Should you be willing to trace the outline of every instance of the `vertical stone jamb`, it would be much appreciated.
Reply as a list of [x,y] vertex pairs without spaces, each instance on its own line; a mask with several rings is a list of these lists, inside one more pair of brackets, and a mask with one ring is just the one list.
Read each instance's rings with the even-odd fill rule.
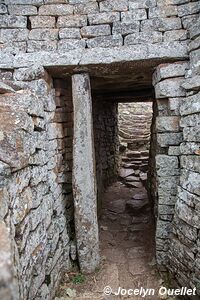
[[174,219],[175,207],[177,200],[177,192],[180,176],[180,144],[183,138],[182,131],[180,127],[180,103],[185,96],[185,92],[181,85],[182,85],[185,73],[188,67],[188,63],[184,61],[180,61],[172,64],[162,64],[157,67],[153,77],[153,84],[155,88],[156,105],[157,114],[154,128],[156,137],[155,144],[155,176],[156,182],[154,186],[156,198],[155,200],[156,222],[156,253],[157,261],[160,271],[164,272],[169,270],[170,251],[169,251],[173,233],[172,223]]
[[93,135],[92,104],[91,92],[89,74],[76,74],[72,76],[72,89],[74,112],[74,126],[73,149],[73,187],[75,216],[75,227],[76,231],[77,247],[80,269],[82,273],[92,273],[99,264],[99,240],[98,231],[97,208],[96,178],[95,169],[95,157]]

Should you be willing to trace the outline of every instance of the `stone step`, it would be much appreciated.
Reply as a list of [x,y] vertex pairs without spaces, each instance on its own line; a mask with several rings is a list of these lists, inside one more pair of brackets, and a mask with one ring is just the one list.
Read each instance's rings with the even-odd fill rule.
[[146,137],[142,135],[136,137],[134,134],[134,137],[123,138],[121,139],[124,143],[128,143],[133,144],[138,143],[145,142],[149,141],[150,137],[151,136]]
[[140,178],[135,176],[129,176],[125,178],[126,181],[131,182],[139,182],[140,180]]
[[119,177],[121,178],[125,178],[129,176],[134,174],[134,170],[132,169],[123,168],[119,170]]
[[134,157],[140,157],[141,153],[140,151],[130,151],[126,153],[126,156],[131,158]]
[[148,156],[149,158],[149,150],[141,150],[140,153],[141,151],[141,155]]
[[127,187],[134,188],[142,188],[142,183],[140,182],[131,182],[125,181],[124,183]]

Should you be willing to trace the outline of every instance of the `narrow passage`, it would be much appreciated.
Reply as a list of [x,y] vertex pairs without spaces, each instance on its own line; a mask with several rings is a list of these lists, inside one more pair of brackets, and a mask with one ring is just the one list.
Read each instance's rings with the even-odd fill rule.
[[[154,247],[155,233],[152,213],[145,186],[146,184],[146,172],[132,169],[136,161],[143,161],[144,166],[147,162],[147,154],[145,151],[141,152],[137,151],[128,151],[126,155],[122,159],[121,168],[119,173],[120,180],[108,188],[102,200],[102,213],[99,222],[101,257],[102,261],[100,269],[94,274],[86,277],[82,284],[74,284],[70,281],[64,285],[64,289],[69,287],[76,291],[76,300],[88,299],[145,299],[141,296],[124,296],[120,297],[112,294],[109,296],[104,295],[103,291],[106,286],[111,286],[113,293],[117,292],[119,287],[126,289],[136,289],[141,288],[158,290],[162,282],[159,276],[156,268]],[[152,295],[144,298],[154,300],[159,299],[157,291],[153,297]]]

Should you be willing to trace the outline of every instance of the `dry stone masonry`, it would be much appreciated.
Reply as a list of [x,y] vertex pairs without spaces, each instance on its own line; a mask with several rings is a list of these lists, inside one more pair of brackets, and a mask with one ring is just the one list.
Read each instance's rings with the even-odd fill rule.
[[147,188],[147,174],[149,158],[150,139],[152,118],[152,102],[147,102],[141,103],[119,103],[118,117],[119,125],[120,152],[121,159],[119,176],[123,183],[124,182],[126,186],[134,188],[140,188],[144,184]]
[[[196,287],[200,296],[200,201],[200,160],[200,98],[200,21],[199,17],[200,1],[179,0],[0,0],[0,204],[0,299],[10,300],[27,299],[53,299],[63,273],[71,270],[73,264],[77,262],[84,272],[93,272],[99,261],[98,246],[97,203],[100,207],[100,197],[105,187],[117,177],[118,161],[117,96],[115,90],[119,90],[119,78],[124,85],[120,92],[131,91],[133,98],[147,98],[145,90],[154,90],[149,97],[153,102],[153,118],[150,151],[149,178],[148,185],[156,219],[156,258],[160,271],[168,275],[172,286]],[[96,83],[104,81],[104,86],[98,90],[98,98],[93,91]],[[108,82],[112,81],[111,100],[103,93],[110,88]],[[95,145],[91,146],[93,134]]]
[[169,0],[171,1],[157,0],[118,0],[113,1],[109,0],[98,1],[92,0],[84,1],[80,0],[74,1],[51,1],[41,0],[35,1],[1,0],[0,31],[2,49],[5,53],[8,51],[14,54],[21,52],[54,51],[62,52],[77,49],[101,47],[116,47],[139,44],[149,43],[153,44],[155,43],[180,41],[184,44],[188,37],[188,27],[196,21],[199,10],[199,2],[195,1]]

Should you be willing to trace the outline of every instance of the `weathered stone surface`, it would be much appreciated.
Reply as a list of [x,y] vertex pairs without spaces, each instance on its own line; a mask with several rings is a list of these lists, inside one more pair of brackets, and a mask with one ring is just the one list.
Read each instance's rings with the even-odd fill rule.
[[177,7],[172,5],[165,5],[167,6],[154,7],[150,8],[149,11],[149,19],[156,18],[163,18],[167,17],[176,16],[178,15]]
[[188,3],[184,5],[179,6],[178,9],[178,16],[183,17],[183,16],[192,14],[199,13],[200,11],[200,6],[199,2],[195,2],[193,3]]
[[98,227],[96,201],[96,183],[94,155],[93,135],[92,130],[91,99],[90,83],[88,74],[77,74],[72,77],[73,104],[74,106],[74,117],[76,120],[74,127],[74,143],[73,152],[74,156],[73,175],[73,187],[75,202],[74,201],[75,209],[75,221],[77,246],[80,268],[83,273],[88,273],[93,272],[99,263]]
[[5,4],[0,4],[0,14],[6,14],[7,12],[7,8]]
[[22,5],[26,5],[26,4],[30,5],[34,5],[39,6],[43,4],[43,0],[5,0],[5,4],[9,4],[20,5],[18,4]]
[[132,22],[132,20],[136,21],[140,20],[144,20],[147,19],[146,10],[144,9],[138,9],[138,10],[126,12],[122,12],[121,14],[122,22],[129,24],[133,23]]
[[126,0],[106,0],[101,2],[100,3],[100,10],[101,12],[112,11],[127,11],[128,9],[128,1]]
[[197,76],[194,76],[191,78],[186,79],[183,83],[182,86],[185,90],[195,90],[193,91],[198,90],[196,91],[200,90],[200,75],[195,75]]
[[199,26],[200,22],[200,18],[198,18],[198,19],[193,25],[192,27],[191,25],[190,32],[190,38],[193,39],[197,38],[200,34]]
[[156,156],[156,167],[158,176],[169,176],[178,175],[179,173],[178,158],[174,156],[174,157],[160,154]]
[[172,229],[171,222],[167,222],[159,220],[158,219],[156,230],[156,238],[160,238],[165,239],[163,238],[168,238],[170,233],[171,233],[171,227]]
[[145,32],[141,32],[139,33],[133,33],[126,36],[124,42],[125,45],[130,45],[146,43],[157,43],[162,42],[162,33],[158,32],[147,33]]
[[82,37],[90,38],[92,37],[101,36],[110,35],[111,33],[111,29],[109,25],[98,25],[94,26],[86,26],[81,28],[81,33]]
[[188,191],[197,195],[200,195],[200,185],[199,187],[200,174],[198,173],[193,172],[188,170],[184,170],[182,173],[180,178],[181,186]]
[[[9,235],[9,231],[4,222],[0,220],[0,247],[1,245],[0,252],[1,265],[0,280],[1,284],[0,295],[1,296],[5,299],[4,297],[6,297],[6,299],[10,299],[13,298],[14,294],[13,287],[14,289],[13,280],[13,275],[12,264],[11,243]],[[18,297],[20,295],[16,294],[15,293],[15,297]]]
[[9,5],[8,8],[9,14],[12,15],[23,15],[28,16],[33,15],[37,15],[38,11],[37,13],[37,7],[32,5],[22,5],[24,6],[18,5]]
[[130,0],[129,3],[129,9],[132,10],[136,9],[145,8],[155,7],[156,5],[156,1],[154,0]]
[[182,29],[181,22],[179,18],[176,18],[172,17],[170,18],[157,18],[153,19],[145,20],[141,22],[141,30],[144,31],[155,31],[157,30],[163,32],[170,30]]
[[37,41],[45,40],[50,41],[59,39],[58,38],[58,29],[51,29],[45,28],[43,29],[32,29],[29,34],[29,39],[32,40],[39,40]]
[[34,28],[51,28],[55,27],[55,17],[47,16],[33,16],[29,18],[31,23],[31,27]]
[[23,68],[17,69],[14,71],[14,75],[13,75],[15,80],[22,81],[28,81],[35,80],[40,78],[44,78],[46,74],[44,68],[41,66],[39,66],[35,65],[35,66],[27,68]]
[[63,52],[68,51],[69,49],[69,51],[74,49],[78,49],[81,48],[79,49],[85,48],[86,43],[85,40],[75,39],[63,39],[58,42],[58,51]]
[[181,154],[180,147],[181,146],[169,146],[168,152],[168,156],[169,155],[179,156]]
[[28,29],[1,29],[0,34],[0,38],[2,42],[15,41],[24,41],[28,39],[28,33],[29,33]]
[[194,210],[195,209],[190,208],[185,202],[178,198],[178,200],[176,204],[176,211],[180,219],[184,221],[190,225],[194,227],[199,229],[199,212]]
[[158,132],[165,132],[169,131],[174,132],[178,132],[179,130],[179,122],[180,118],[176,116],[171,117],[169,116],[167,117],[157,117],[156,120],[156,127]]
[[181,86],[183,79],[177,78],[173,79],[166,79],[156,84],[155,87],[156,98],[161,98],[176,97],[185,96],[185,92],[183,88]]
[[160,65],[156,68],[156,72],[154,72],[153,79],[153,83],[155,84],[164,79],[166,79],[172,77],[177,77],[184,76],[188,67],[188,63],[186,62],[176,62],[178,63],[168,64],[162,64]]
[[104,13],[94,14],[89,14],[88,16],[89,24],[92,25],[107,24],[115,22],[120,21],[120,13],[118,12],[102,12]]
[[114,47],[118,47],[123,45],[123,39],[121,35],[117,34],[118,35],[110,36],[106,36],[98,37],[87,40],[87,44],[88,48],[103,47],[103,48]]
[[188,55],[184,45],[174,42],[169,44],[167,43],[157,44],[141,45],[139,50],[137,45],[133,46],[126,47],[126,51],[123,50],[123,48],[107,49],[95,49],[95,51],[89,49],[85,51],[83,56],[81,51],[74,52],[74,51],[59,55],[56,53],[52,53],[50,57],[47,52],[41,52],[39,57],[38,54],[23,54],[16,55],[14,59],[8,55],[4,55],[4,60],[2,54],[2,62],[0,66],[4,68],[9,65],[9,69],[12,65],[12,60],[14,60],[14,67],[26,67],[30,66],[33,62],[45,66],[43,67],[57,66],[61,66],[65,65],[72,66],[77,64],[81,65],[94,64],[105,64],[113,62],[127,61],[131,62],[149,59],[167,58],[174,59],[183,58],[187,58]]
[[23,16],[18,16],[4,15],[0,15],[0,28],[26,28],[27,24],[27,18]]
[[181,161],[181,166],[185,169],[191,170],[192,171],[200,173],[200,156],[194,155],[182,155],[181,158],[180,163]]
[[118,34],[126,35],[134,32],[139,32],[139,28],[140,24],[139,21],[133,21],[133,22],[129,24],[122,22],[114,22],[113,25],[112,31],[113,35]]
[[184,16],[180,19],[182,19],[183,27],[184,29],[188,29],[189,30],[195,23],[196,25],[196,23],[198,19],[198,15],[195,14],[195,15]]
[[177,98],[169,98],[168,101],[168,105],[170,110],[174,112],[173,113],[174,115],[178,115],[179,117],[180,113],[180,107],[182,99],[183,98],[179,98],[175,97]]
[[29,42],[28,40],[27,47],[27,52],[31,52],[44,51],[55,51],[57,48],[57,42],[55,41],[45,41],[45,40],[43,41],[39,40],[41,41],[30,40]]
[[70,15],[66,17],[64,16],[58,17],[57,26],[58,28],[63,27],[79,27],[86,26],[87,24],[87,17],[84,15],[74,15],[72,16]]
[[96,1],[94,2],[90,2],[80,3],[76,5],[75,5],[74,9],[74,13],[77,14],[88,14],[97,13],[99,12],[99,8],[97,3]]
[[62,39],[77,39],[81,38],[80,29],[78,28],[62,28],[64,29],[60,29],[59,32],[59,38]]
[[185,141],[194,142],[198,142],[200,138],[200,126],[196,126],[194,127],[185,127],[183,130],[183,136]]
[[188,38],[188,34],[187,30],[181,29],[177,30],[172,30],[164,32],[163,40],[167,42],[174,41],[183,41],[187,39]]
[[180,110],[180,114],[184,116],[185,115],[187,115],[200,112],[200,103],[199,99],[200,93],[199,93],[192,96],[182,99],[181,104]]
[[159,133],[158,136],[158,144],[162,147],[166,147],[170,145],[178,145],[182,142],[183,138],[183,136],[182,132],[178,133],[179,132],[175,133],[171,132],[173,133]]
[[199,154],[200,143],[190,142],[183,142],[185,143],[181,143],[180,148],[181,153],[184,154]]
[[50,4],[48,5],[42,5],[39,9],[39,15],[44,15],[57,16],[68,15],[73,14],[74,9],[72,5],[66,4]]
[[194,127],[196,126],[200,126],[200,114],[191,114],[193,115],[188,115],[181,118],[181,122],[180,123],[181,127],[194,126]]

